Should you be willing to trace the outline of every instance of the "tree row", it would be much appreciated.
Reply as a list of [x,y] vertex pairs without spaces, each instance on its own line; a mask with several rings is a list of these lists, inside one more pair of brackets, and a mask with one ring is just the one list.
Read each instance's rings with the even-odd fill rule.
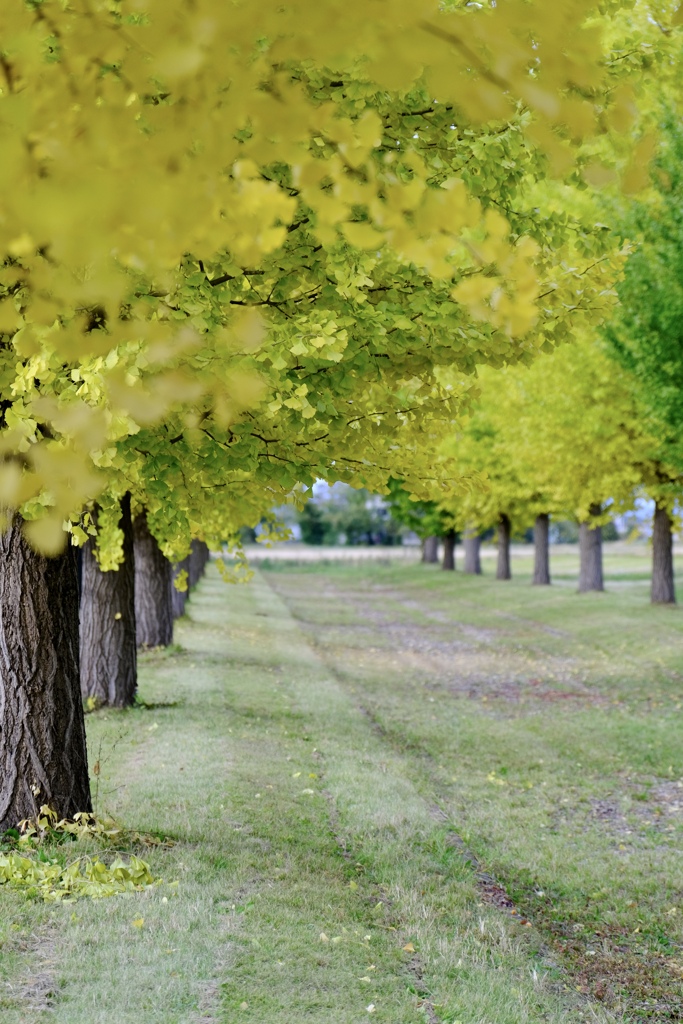
[[672,538],[683,496],[683,468],[673,430],[647,408],[642,381],[616,358],[609,340],[587,334],[553,353],[540,355],[533,363],[498,370],[482,369],[469,415],[441,442],[438,453],[460,485],[460,492],[453,500],[413,503],[402,488],[394,486],[394,512],[425,538],[442,536],[445,544],[444,568],[453,568],[452,550],[458,535],[464,536],[466,571],[480,572],[477,550],[482,532],[495,528],[498,546],[497,579],[510,579],[510,541],[513,532],[522,532],[533,524],[535,552],[534,584],[550,584],[549,529],[551,518],[574,519],[579,525],[579,591],[603,590],[601,528],[615,516],[633,509],[644,497],[653,501],[651,598],[654,603],[675,603]]

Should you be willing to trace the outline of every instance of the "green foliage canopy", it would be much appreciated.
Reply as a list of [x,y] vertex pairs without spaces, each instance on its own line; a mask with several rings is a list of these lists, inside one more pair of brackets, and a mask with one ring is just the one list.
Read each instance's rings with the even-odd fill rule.
[[634,250],[626,262],[623,279],[618,286],[620,303],[604,331],[613,352],[637,381],[637,397],[641,416],[647,418],[663,449],[665,459],[683,472],[683,132],[677,118],[672,113],[665,123],[654,171],[650,193],[627,208],[622,227],[634,240]]

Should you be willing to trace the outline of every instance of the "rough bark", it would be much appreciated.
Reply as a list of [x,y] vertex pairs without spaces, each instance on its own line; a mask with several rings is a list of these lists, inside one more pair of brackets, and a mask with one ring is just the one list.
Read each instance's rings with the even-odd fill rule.
[[481,536],[473,531],[467,530],[463,537],[464,559],[464,572],[470,574],[474,574],[478,575],[482,573],[480,556]]
[[511,525],[510,519],[504,512],[499,518],[497,534],[498,548],[496,579],[501,580],[507,580],[511,579],[510,555],[510,547]]
[[20,519],[16,518],[9,529],[0,539],[2,570],[0,574],[0,832],[17,825],[20,820],[34,816],[43,803],[52,807],[59,817],[72,818],[75,813],[91,810],[83,711],[79,682],[79,623],[77,557],[75,549],[69,545],[63,554],[51,559],[35,553],[22,538]]
[[674,577],[672,531],[672,522],[667,509],[656,506],[653,520],[651,603],[676,604]]
[[[604,591],[602,557],[602,530],[600,526],[591,526],[591,519],[580,524],[579,536],[580,558],[579,592],[598,591]],[[591,518],[600,514],[601,510],[600,505],[592,505],[589,510]]]
[[[185,608],[188,595],[188,588],[184,591],[179,591],[173,584],[172,593],[172,602],[173,618],[176,619],[182,616],[185,612]],[[188,556],[173,567],[173,580],[175,580],[180,572],[184,571],[188,574],[187,585],[189,589],[189,576],[190,556]]]
[[549,524],[550,518],[548,514],[542,513],[537,516],[534,527],[534,547],[535,551],[533,585],[550,585],[549,548]]
[[455,570],[456,566],[455,561],[455,551],[457,535],[455,530],[447,532],[443,538],[444,548],[442,566],[443,570]]
[[80,646],[81,690],[84,698],[91,698],[100,705],[125,707],[134,705],[137,683],[137,657],[136,644],[134,543],[129,494],[121,501],[121,516],[119,526],[123,532],[123,561],[116,570],[102,572],[94,555],[94,542],[91,538],[82,549],[82,594],[80,612]]
[[134,524],[135,560],[135,611],[137,646],[150,648],[170,645],[173,637],[172,583],[172,566],[161,551],[156,540],[149,530],[145,512],[135,516]]
[[423,543],[423,549],[422,560],[424,563],[433,564],[438,562],[438,537],[434,536],[426,537]]

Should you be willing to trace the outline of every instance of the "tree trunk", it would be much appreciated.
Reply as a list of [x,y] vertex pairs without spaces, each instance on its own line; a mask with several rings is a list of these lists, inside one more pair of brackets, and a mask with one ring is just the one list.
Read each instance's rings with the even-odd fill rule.
[[549,552],[549,514],[541,513],[536,518],[534,529],[534,545],[535,551],[533,585],[550,585]]
[[81,599],[83,588],[83,551],[82,547],[75,547],[77,564],[77,580],[79,603]]
[[206,567],[210,560],[210,551],[208,546],[205,541],[200,541],[201,551],[201,574],[204,575]]
[[189,579],[189,589],[193,590],[201,580],[208,557],[209,550],[203,541],[194,540],[191,544],[189,555],[189,567],[187,571]]
[[672,522],[667,510],[656,505],[653,521],[651,603],[676,604],[674,577],[672,533]]
[[443,570],[455,570],[456,566],[455,561],[455,551],[457,535],[456,530],[449,530],[443,537],[444,546],[442,566]]
[[130,494],[121,500],[121,517],[119,525],[123,532],[123,561],[116,570],[102,572],[94,555],[94,539],[89,539],[82,549],[83,585],[80,613],[80,651],[81,691],[84,698],[91,698],[99,705],[126,707],[134,705],[137,683],[137,655],[136,646],[134,545]]
[[[598,591],[604,591],[602,559],[602,531],[600,526],[590,527],[590,521],[580,523],[579,539],[580,557],[579,592]],[[594,504],[589,510],[591,518],[599,515],[601,511],[600,505]]]
[[434,536],[426,537],[423,543],[423,548],[422,561],[425,563],[433,564],[438,562],[438,537]]
[[463,537],[464,559],[464,572],[470,574],[474,574],[478,575],[482,573],[480,555],[481,536],[473,531],[466,530]]
[[[185,614],[185,607],[188,595],[188,588],[184,591],[179,591],[173,584],[172,593],[172,600],[173,618],[176,619]],[[189,576],[190,556],[188,556],[173,567],[173,580],[175,580],[181,571],[187,572],[187,586],[189,589]]]
[[15,517],[9,530],[0,537],[1,572],[0,577],[0,832],[17,825],[20,820],[34,816],[43,804],[49,805],[60,818],[91,810],[84,721],[79,682],[78,593],[77,556],[71,544],[59,557],[47,558],[34,552],[23,539],[19,517]]
[[501,580],[511,580],[510,555],[510,545],[511,525],[510,518],[504,513],[499,517],[498,530],[498,553],[496,579]]
[[133,524],[135,547],[135,611],[137,646],[150,648],[170,645],[173,637],[172,585],[172,567],[161,551],[156,540],[149,531],[145,512],[136,516]]

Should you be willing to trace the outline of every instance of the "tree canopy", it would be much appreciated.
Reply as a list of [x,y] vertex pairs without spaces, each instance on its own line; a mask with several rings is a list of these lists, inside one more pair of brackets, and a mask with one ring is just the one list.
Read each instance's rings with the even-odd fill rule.
[[457,478],[481,476],[480,484],[462,493],[457,503],[459,524],[487,528],[506,514],[518,528],[525,528],[540,514],[560,515],[581,521],[596,520],[596,507],[601,507],[603,519],[630,508],[638,495],[645,493],[670,507],[679,491],[674,482],[675,474],[650,420],[642,414],[638,404],[638,385],[632,374],[615,363],[600,340],[587,335],[549,355],[542,355],[530,366],[515,366],[504,371],[485,369],[480,372],[481,396],[461,428],[444,443],[444,452],[455,460]]
[[647,417],[665,450],[667,459],[681,471],[683,466],[683,133],[671,109],[662,128],[661,143],[653,170],[652,189],[641,198],[628,204],[621,218],[621,229],[632,238],[633,250],[626,263],[623,277],[618,286],[619,304],[604,331],[617,358],[633,375],[638,384],[638,402],[641,415]]
[[[331,0],[254,5],[120,0],[29,0],[1,12],[0,138],[3,154],[0,228],[3,434],[0,498],[5,507],[22,509],[32,542],[47,551],[59,548],[64,518],[78,521],[85,504],[132,490],[150,509],[169,551],[182,549],[196,524],[217,537],[246,520],[321,473],[380,489],[396,470],[416,488],[429,474],[425,447],[433,445],[434,423],[452,419],[467,376],[479,362],[501,366],[568,339],[570,323],[603,319],[619,263],[613,240],[598,222],[586,180],[598,180],[607,138],[627,137],[635,115],[637,58],[622,61],[635,21],[643,42],[659,31],[636,6],[571,0],[554,7],[518,0],[501,5],[392,1],[376,10]],[[636,186],[645,150],[638,144],[612,155],[630,188]]]

